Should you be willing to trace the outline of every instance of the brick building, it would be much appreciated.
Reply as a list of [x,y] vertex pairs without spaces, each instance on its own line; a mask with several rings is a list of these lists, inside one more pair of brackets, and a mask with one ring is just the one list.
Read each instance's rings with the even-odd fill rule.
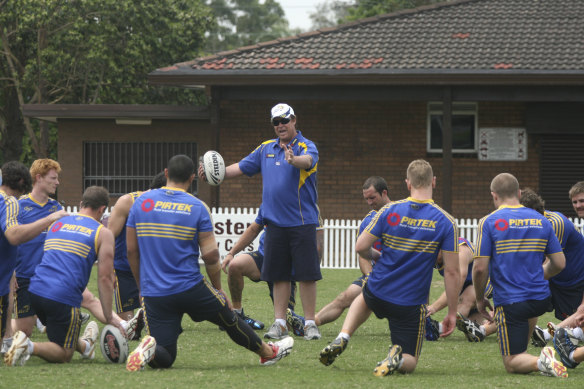
[[[297,113],[297,128],[318,145],[320,156],[318,179],[320,208],[325,218],[360,218],[368,210],[361,193],[361,184],[369,175],[381,175],[389,182],[391,199],[406,197],[405,170],[411,159],[423,158],[431,162],[438,180],[434,199],[459,218],[480,217],[493,210],[489,189],[490,179],[504,170],[517,176],[521,185],[535,188],[546,200],[549,208],[574,216],[566,193],[572,184],[584,178],[581,168],[584,158],[584,130],[579,114],[584,111],[584,2],[577,0],[460,0],[381,16],[192,60],[153,71],[149,76],[151,84],[206,88],[210,104],[203,110],[185,107],[169,116],[146,107],[127,115],[123,110],[103,109],[99,118],[81,114],[83,107],[70,107],[55,113],[57,107],[28,106],[25,114],[35,117],[53,117],[59,122],[59,159],[65,169],[59,195],[69,202],[77,202],[85,184],[102,182],[109,185],[137,176],[115,169],[117,143],[147,142],[160,162],[176,147],[191,147],[194,159],[209,149],[218,149],[228,164],[238,161],[264,140],[275,137],[268,118],[270,107],[279,102],[289,102]],[[204,184],[195,189],[201,198],[215,207],[258,207],[261,196],[261,177],[240,177],[213,189]],[[142,166],[150,153],[130,144],[121,165],[141,165],[143,177],[157,172]],[[155,146],[174,142],[174,146]]]

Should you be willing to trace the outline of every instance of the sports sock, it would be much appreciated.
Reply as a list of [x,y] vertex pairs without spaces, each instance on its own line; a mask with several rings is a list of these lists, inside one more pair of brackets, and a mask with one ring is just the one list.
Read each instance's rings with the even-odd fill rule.
[[31,356],[34,350],[34,344],[29,338],[28,341],[28,352]]
[[312,324],[316,325],[314,320],[305,320],[305,326],[307,326],[311,324]]
[[481,325],[480,324],[479,329],[483,336],[486,336],[486,330],[485,326]]
[[286,327],[286,323],[285,319],[280,319],[278,318],[274,321],[277,323],[281,326],[284,327]]
[[121,326],[125,329],[123,330],[127,330],[128,329],[127,325],[128,327],[128,322],[125,320],[120,320],[120,322]]
[[577,327],[573,329],[572,328],[572,332],[574,336],[574,337],[580,340],[584,340],[584,333],[582,329],[583,328]]
[[341,338],[347,341],[347,342],[349,341],[351,336],[348,333],[344,332],[340,332],[338,336],[337,337],[337,338]]
[[85,357],[89,356],[90,351],[91,347],[90,342],[86,340],[82,340],[85,344],[85,348],[83,352],[83,356]]
[[575,350],[573,351],[571,351],[569,355],[569,360],[572,362],[576,362],[573,357]]
[[239,314],[242,314],[243,308],[237,309],[234,308],[233,311]]
[[543,335],[545,340],[548,341],[552,339],[551,334],[550,336],[549,331],[550,330],[547,329],[543,330]]
[[443,327],[441,322],[438,323],[439,334],[442,334],[443,332]]
[[543,368],[542,363],[542,362],[539,358],[537,361],[537,366],[538,370],[543,372],[547,371]]

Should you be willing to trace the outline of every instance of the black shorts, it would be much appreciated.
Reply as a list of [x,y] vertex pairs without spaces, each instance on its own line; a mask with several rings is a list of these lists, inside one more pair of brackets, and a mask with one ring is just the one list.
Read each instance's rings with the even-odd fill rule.
[[6,324],[8,319],[10,315],[8,311],[9,299],[9,292],[8,294],[1,296],[0,297],[0,340],[4,337],[6,329]]
[[[254,252],[244,253],[251,256],[261,274],[261,272],[264,260],[264,256],[258,251],[252,251]],[[261,281],[261,275],[260,279],[254,280],[251,280],[256,283]]]
[[294,280],[299,281],[316,281],[322,278],[316,242],[316,225],[306,225],[294,227],[281,227],[271,224],[266,227],[264,246],[264,261],[261,273],[261,279],[265,281],[269,281],[273,282]]
[[500,350],[503,356],[514,355],[526,352],[528,343],[530,337],[528,320],[535,317],[539,317],[549,310],[550,302],[549,298],[542,300],[528,300],[507,305],[495,306],[495,320],[497,324],[497,331]]
[[363,275],[351,283],[358,286],[362,288],[364,288],[363,287],[367,281],[369,274],[367,275]]
[[403,306],[391,303],[380,299],[373,295],[365,284],[363,287],[363,296],[367,305],[375,314],[380,319],[384,318],[388,319],[392,344],[401,346],[404,353],[417,357],[420,355],[425,332],[425,328],[427,309],[426,305]]
[[140,308],[139,290],[135,280],[131,271],[115,270],[116,280],[116,285],[114,289],[114,301],[116,312],[118,314]]
[[75,348],[79,339],[81,325],[80,308],[68,305],[30,293],[31,302],[34,310],[42,324],[46,325],[46,331],[49,341],[57,344],[65,348]]
[[174,345],[177,341],[178,337],[182,331],[181,323],[182,318],[185,313],[189,315],[193,321],[198,322],[216,318],[218,314],[226,304],[224,297],[218,293],[206,279],[205,279],[190,289],[176,294],[165,296],[156,297],[148,296],[143,297],[145,312],[145,316],[150,335],[156,339],[157,344],[165,347]]
[[24,318],[34,316],[35,312],[32,307],[30,293],[28,289],[30,284],[30,278],[25,278],[17,277],[16,279],[18,287],[15,291],[14,306],[14,310],[16,314],[16,318]]
[[584,283],[582,283],[568,287],[559,286],[550,281],[549,284],[552,296],[552,304],[555,311],[555,317],[559,320],[563,321],[564,320],[575,312],[582,302],[584,294]]

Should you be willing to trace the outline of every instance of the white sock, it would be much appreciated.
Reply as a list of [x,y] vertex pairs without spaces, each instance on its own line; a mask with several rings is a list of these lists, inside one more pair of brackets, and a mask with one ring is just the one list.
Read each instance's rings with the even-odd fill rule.
[[274,321],[277,323],[281,326],[284,327],[286,327],[286,323],[285,319],[278,319],[278,318]]
[[315,320],[305,320],[305,326],[307,326],[311,324],[317,325],[315,323]]
[[484,337],[485,335],[486,337],[486,330],[485,326],[481,325],[480,324],[479,329]]
[[128,322],[125,320],[120,320],[120,323],[121,325],[124,329],[125,330],[129,329],[128,328]]
[[443,326],[441,322],[439,322],[438,325],[439,330],[439,334],[442,334],[443,332]]
[[580,340],[584,340],[584,332],[581,327],[577,327],[573,329],[572,328],[572,332],[574,336],[575,337]]
[[28,341],[28,352],[31,356],[34,350],[34,344],[29,338]]
[[347,342],[349,341],[351,336],[348,334],[344,332],[340,332],[338,336],[337,337],[337,338],[341,338],[347,341]]
[[546,370],[544,369],[542,365],[542,362],[539,358],[537,361],[537,366],[539,371],[545,372]]
[[85,348],[83,352],[83,356],[89,356],[90,350],[91,345],[90,344],[87,340],[80,340],[83,341],[85,344]]
[[402,357],[397,368],[398,371],[402,366],[404,362],[404,360],[403,355]]
[[36,325],[37,329],[41,330],[44,326],[45,327],[39,319],[37,317],[36,321]]
[[552,337],[551,334],[550,334],[548,329],[544,329],[546,330],[543,330],[544,339],[547,341],[548,341],[553,338]]
[[233,311],[239,314],[243,313],[242,312],[242,308],[236,309],[234,307]]
[[571,351],[569,355],[569,360],[573,362],[576,362],[573,357],[575,350],[573,351]]

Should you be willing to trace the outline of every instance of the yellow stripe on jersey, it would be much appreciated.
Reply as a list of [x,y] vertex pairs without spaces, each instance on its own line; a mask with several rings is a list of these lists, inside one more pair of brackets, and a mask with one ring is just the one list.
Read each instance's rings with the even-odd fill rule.
[[193,240],[197,232],[197,229],[192,227],[174,225],[158,223],[136,223],[136,232],[138,237],[152,237],[169,238],[183,240]]
[[512,252],[544,252],[546,248],[547,244],[547,239],[511,239],[509,240],[502,240],[495,243],[496,253],[501,254]]
[[0,191],[0,195],[4,197],[5,208],[6,210],[5,215],[6,221],[5,220],[6,227],[6,231],[13,227],[18,225],[17,219],[19,211],[19,204],[17,200],[13,197],[7,195],[4,191]]
[[545,217],[551,222],[554,232],[560,243],[562,243],[563,238],[565,230],[564,220],[557,214],[545,212]]
[[82,257],[85,258],[89,255],[91,249],[88,245],[78,242],[71,241],[63,239],[49,239],[45,241],[44,251],[55,250],[73,253]]
[[416,252],[435,253],[438,247],[439,242],[430,241],[418,240],[403,238],[387,234],[382,234],[382,238],[384,245],[393,249],[409,252]]

